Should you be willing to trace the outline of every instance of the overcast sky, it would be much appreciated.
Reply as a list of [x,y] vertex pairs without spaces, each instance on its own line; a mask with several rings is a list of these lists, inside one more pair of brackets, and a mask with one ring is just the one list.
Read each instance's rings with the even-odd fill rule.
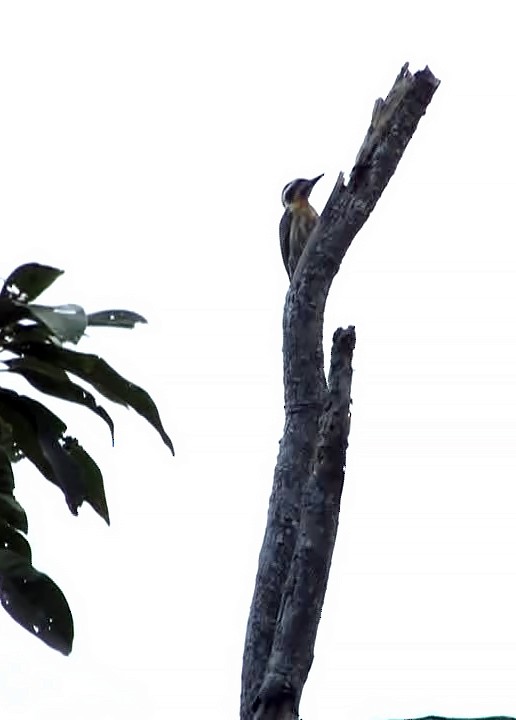
[[93,329],[78,349],[102,354],[116,369],[151,392],[178,453],[174,459],[153,429],[134,413],[110,407],[117,427],[114,450],[104,423],[75,407],[48,401],[103,468],[112,524],[108,529],[88,506],[72,518],[61,495],[26,463],[16,466],[16,495],[27,511],[35,566],[56,580],[71,604],[76,626],[74,653],[65,659],[28,634],[5,614],[0,614],[0,712],[17,719],[224,718],[237,718],[242,647],[283,418],[281,314],[287,283],[277,240],[281,189],[291,178],[326,173],[313,192],[313,204],[321,210],[340,170],[348,177],[378,96],[385,96],[405,60],[414,72],[428,64],[442,83],[374,213],[352,245],[331,290],[325,322],[326,348],[336,326],[356,325],[351,436],[339,534],[312,668],[300,710],[306,720],[335,716],[364,720],[440,715],[516,714],[516,277],[513,125],[516,117],[514,24],[510,2],[289,2],[199,2],[28,1],[0,4],[0,166],[2,277],[23,262],[40,261],[67,271],[41,299],[49,304],[79,303],[89,312],[121,306],[142,313],[150,322],[130,332]]

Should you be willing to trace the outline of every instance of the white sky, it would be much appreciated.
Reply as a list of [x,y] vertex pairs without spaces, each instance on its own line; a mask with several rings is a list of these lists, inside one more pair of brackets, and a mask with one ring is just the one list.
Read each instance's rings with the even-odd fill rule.
[[327,173],[312,195],[321,210],[340,169],[348,176],[366,130],[375,98],[387,93],[405,59],[414,71],[428,65],[443,82],[376,210],[352,246],[331,291],[326,319],[328,341],[337,325],[357,325],[352,426],[339,535],[312,669],[300,711],[306,720],[334,716],[361,720],[415,717],[432,713],[454,715],[516,714],[516,504],[516,277],[513,128],[516,111],[513,7],[510,2],[331,2],[160,2],[144,1],[26,2],[0,5],[0,181],[3,278],[20,263],[36,260],[67,270],[41,301],[81,303],[89,311],[121,306],[143,313],[150,323],[131,332],[95,329],[78,349],[97,352],[154,396],[178,454],[173,460],[157,434],[135,414],[106,405],[117,423],[114,451],[103,423],[79,408],[51,403],[103,468],[112,521],[110,530],[86,507],[73,519],[60,494],[27,465],[17,466],[17,496],[28,511],[35,567],[49,574],[66,593],[76,619],[73,655],[65,659],[25,632],[5,614],[0,615],[0,711],[18,719],[237,718],[242,645],[282,423],[281,314],[287,283],[277,241],[281,188],[294,177]]

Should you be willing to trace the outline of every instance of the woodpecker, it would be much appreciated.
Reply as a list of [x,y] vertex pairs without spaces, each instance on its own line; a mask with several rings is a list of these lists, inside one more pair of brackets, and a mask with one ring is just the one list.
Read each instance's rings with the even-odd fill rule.
[[308,199],[314,186],[323,175],[322,174],[312,179],[296,179],[287,184],[282,191],[282,202],[285,210],[280,222],[279,231],[282,257],[290,281],[294,274],[296,267],[310,235],[318,220],[318,214],[309,203]]

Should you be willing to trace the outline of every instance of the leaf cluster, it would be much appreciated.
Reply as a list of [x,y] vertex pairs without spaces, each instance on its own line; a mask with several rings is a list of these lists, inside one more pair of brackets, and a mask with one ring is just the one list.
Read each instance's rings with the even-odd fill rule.
[[[39,401],[0,386],[0,601],[3,607],[16,621],[51,647],[65,654],[71,653],[73,638],[73,618],[64,594],[50,578],[33,567],[31,549],[26,537],[28,530],[27,515],[14,496],[13,463],[23,458],[28,458],[45,478],[61,490],[71,512],[75,515],[85,501],[109,524],[109,513],[101,470],[77,439],[66,434],[67,427],[64,421]],[[18,374],[41,393],[84,406],[105,421],[114,443],[114,423],[106,410],[98,404],[93,394],[76,381],[82,381],[111,401],[134,409],[154,427],[174,455],[173,445],[162,424],[156,405],[146,391],[124,378],[100,357],[71,349],[66,343],[77,344],[89,326],[132,328],[138,323],[147,322],[142,316],[128,310],[109,310],[88,314],[79,305],[46,306],[32,302],[62,274],[61,269],[29,262],[17,268],[8,277],[0,291],[0,359],[6,371]]]

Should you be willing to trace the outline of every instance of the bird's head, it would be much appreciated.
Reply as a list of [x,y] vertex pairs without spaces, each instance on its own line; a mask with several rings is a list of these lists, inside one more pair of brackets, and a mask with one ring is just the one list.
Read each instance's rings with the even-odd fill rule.
[[285,186],[282,192],[282,202],[285,208],[299,207],[307,204],[311,192],[316,183],[324,176],[322,174],[312,179],[305,179],[299,178],[292,181]]

